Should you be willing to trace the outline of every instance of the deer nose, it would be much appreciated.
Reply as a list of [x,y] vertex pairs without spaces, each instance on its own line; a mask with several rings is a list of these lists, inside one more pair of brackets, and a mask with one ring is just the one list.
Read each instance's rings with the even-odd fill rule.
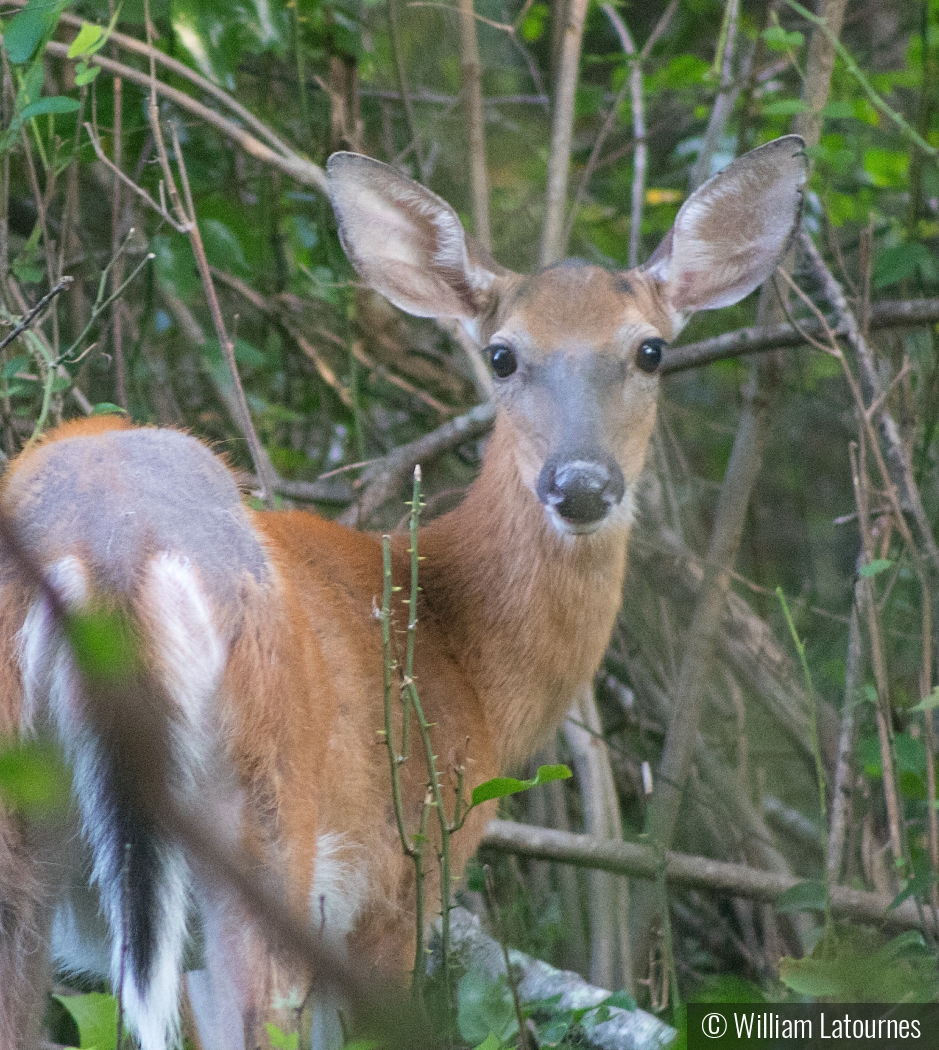
[[587,526],[598,523],[621,501],[625,490],[625,482],[620,468],[612,458],[603,454],[586,458],[553,457],[546,462],[540,473],[537,484],[537,492],[542,504],[555,510],[560,517],[575,526]]

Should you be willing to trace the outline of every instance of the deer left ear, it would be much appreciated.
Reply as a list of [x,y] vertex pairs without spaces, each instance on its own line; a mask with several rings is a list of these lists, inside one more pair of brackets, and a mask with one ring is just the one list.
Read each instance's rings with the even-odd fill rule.
[[769,277],[794,236],[800,219],[808,167],[802,138],[792,135],[774,140],[744,155],[705,183],[685,201],[670,232],[642,269],[662,283],[668,301],[681,324],[691,312],[728,306],[745,297]]

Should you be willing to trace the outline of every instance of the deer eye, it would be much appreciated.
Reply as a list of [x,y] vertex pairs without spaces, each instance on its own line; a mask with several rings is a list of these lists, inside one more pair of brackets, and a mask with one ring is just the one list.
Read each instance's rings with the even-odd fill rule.
[[518,364],[515,352],[508,346],[500,344],[489,345],[486,351],[488,355],[493,372],[497,378],[504,379],[511,375],[516,371]]
[[636,353],[636,364],[643,371],[649,374],[655,373],[660,366],[663,348],[666,344],[665,340],[658,338],[649,338],[642,341],[639,346]]

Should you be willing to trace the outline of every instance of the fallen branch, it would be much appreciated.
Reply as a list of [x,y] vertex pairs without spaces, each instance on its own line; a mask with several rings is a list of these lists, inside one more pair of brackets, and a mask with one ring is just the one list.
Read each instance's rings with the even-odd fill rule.
[[[642,843],[606,840],[496,819],[489,823],[480,847],[597,870],[602,870],[654,882],[659,873],[659,854],[650,846]],[[741,865],[670,851],[664,851],[665,883],[677,886],[723,893],[773,904],[786,892],[805,880]],[[831,886],[831,905],[833,914],[857,921],[879,923],[896,929],[925,930],[936,936],[939,928],[931,916],[920,914],[915,901],[909,899],[891,909],[892,897],[842,886]]]

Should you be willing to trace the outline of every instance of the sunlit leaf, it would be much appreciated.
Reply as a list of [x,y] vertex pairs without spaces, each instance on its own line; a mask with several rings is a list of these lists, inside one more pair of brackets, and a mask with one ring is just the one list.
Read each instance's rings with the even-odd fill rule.
[[104,34],[104,27],[85,22],[82,26],[69,48],[66,56],[71,59],[93,53],[94,46],[100,41]]
[[80,1036],[79,1050],[116,1050],[117,1040],[117,1024],[118,1002],[112,995],[94,992],[86,994],[73,996],[56,994],[54,998],[63,1006],[73,1019],[78,1027]]
[[939,686],[937,686],[925,697],[909,709],[913,711],[925,712],[935,709],[939,706]]
[[550,765],[539,767],[536,776],[527,780],[521,780],[510,777],[499,777],[491,779],[476,787],[472,793],[471,802],[473,807],[483,802],[506,797],[549,782],[568,778],[572,775],[570,769],[564,765]]

